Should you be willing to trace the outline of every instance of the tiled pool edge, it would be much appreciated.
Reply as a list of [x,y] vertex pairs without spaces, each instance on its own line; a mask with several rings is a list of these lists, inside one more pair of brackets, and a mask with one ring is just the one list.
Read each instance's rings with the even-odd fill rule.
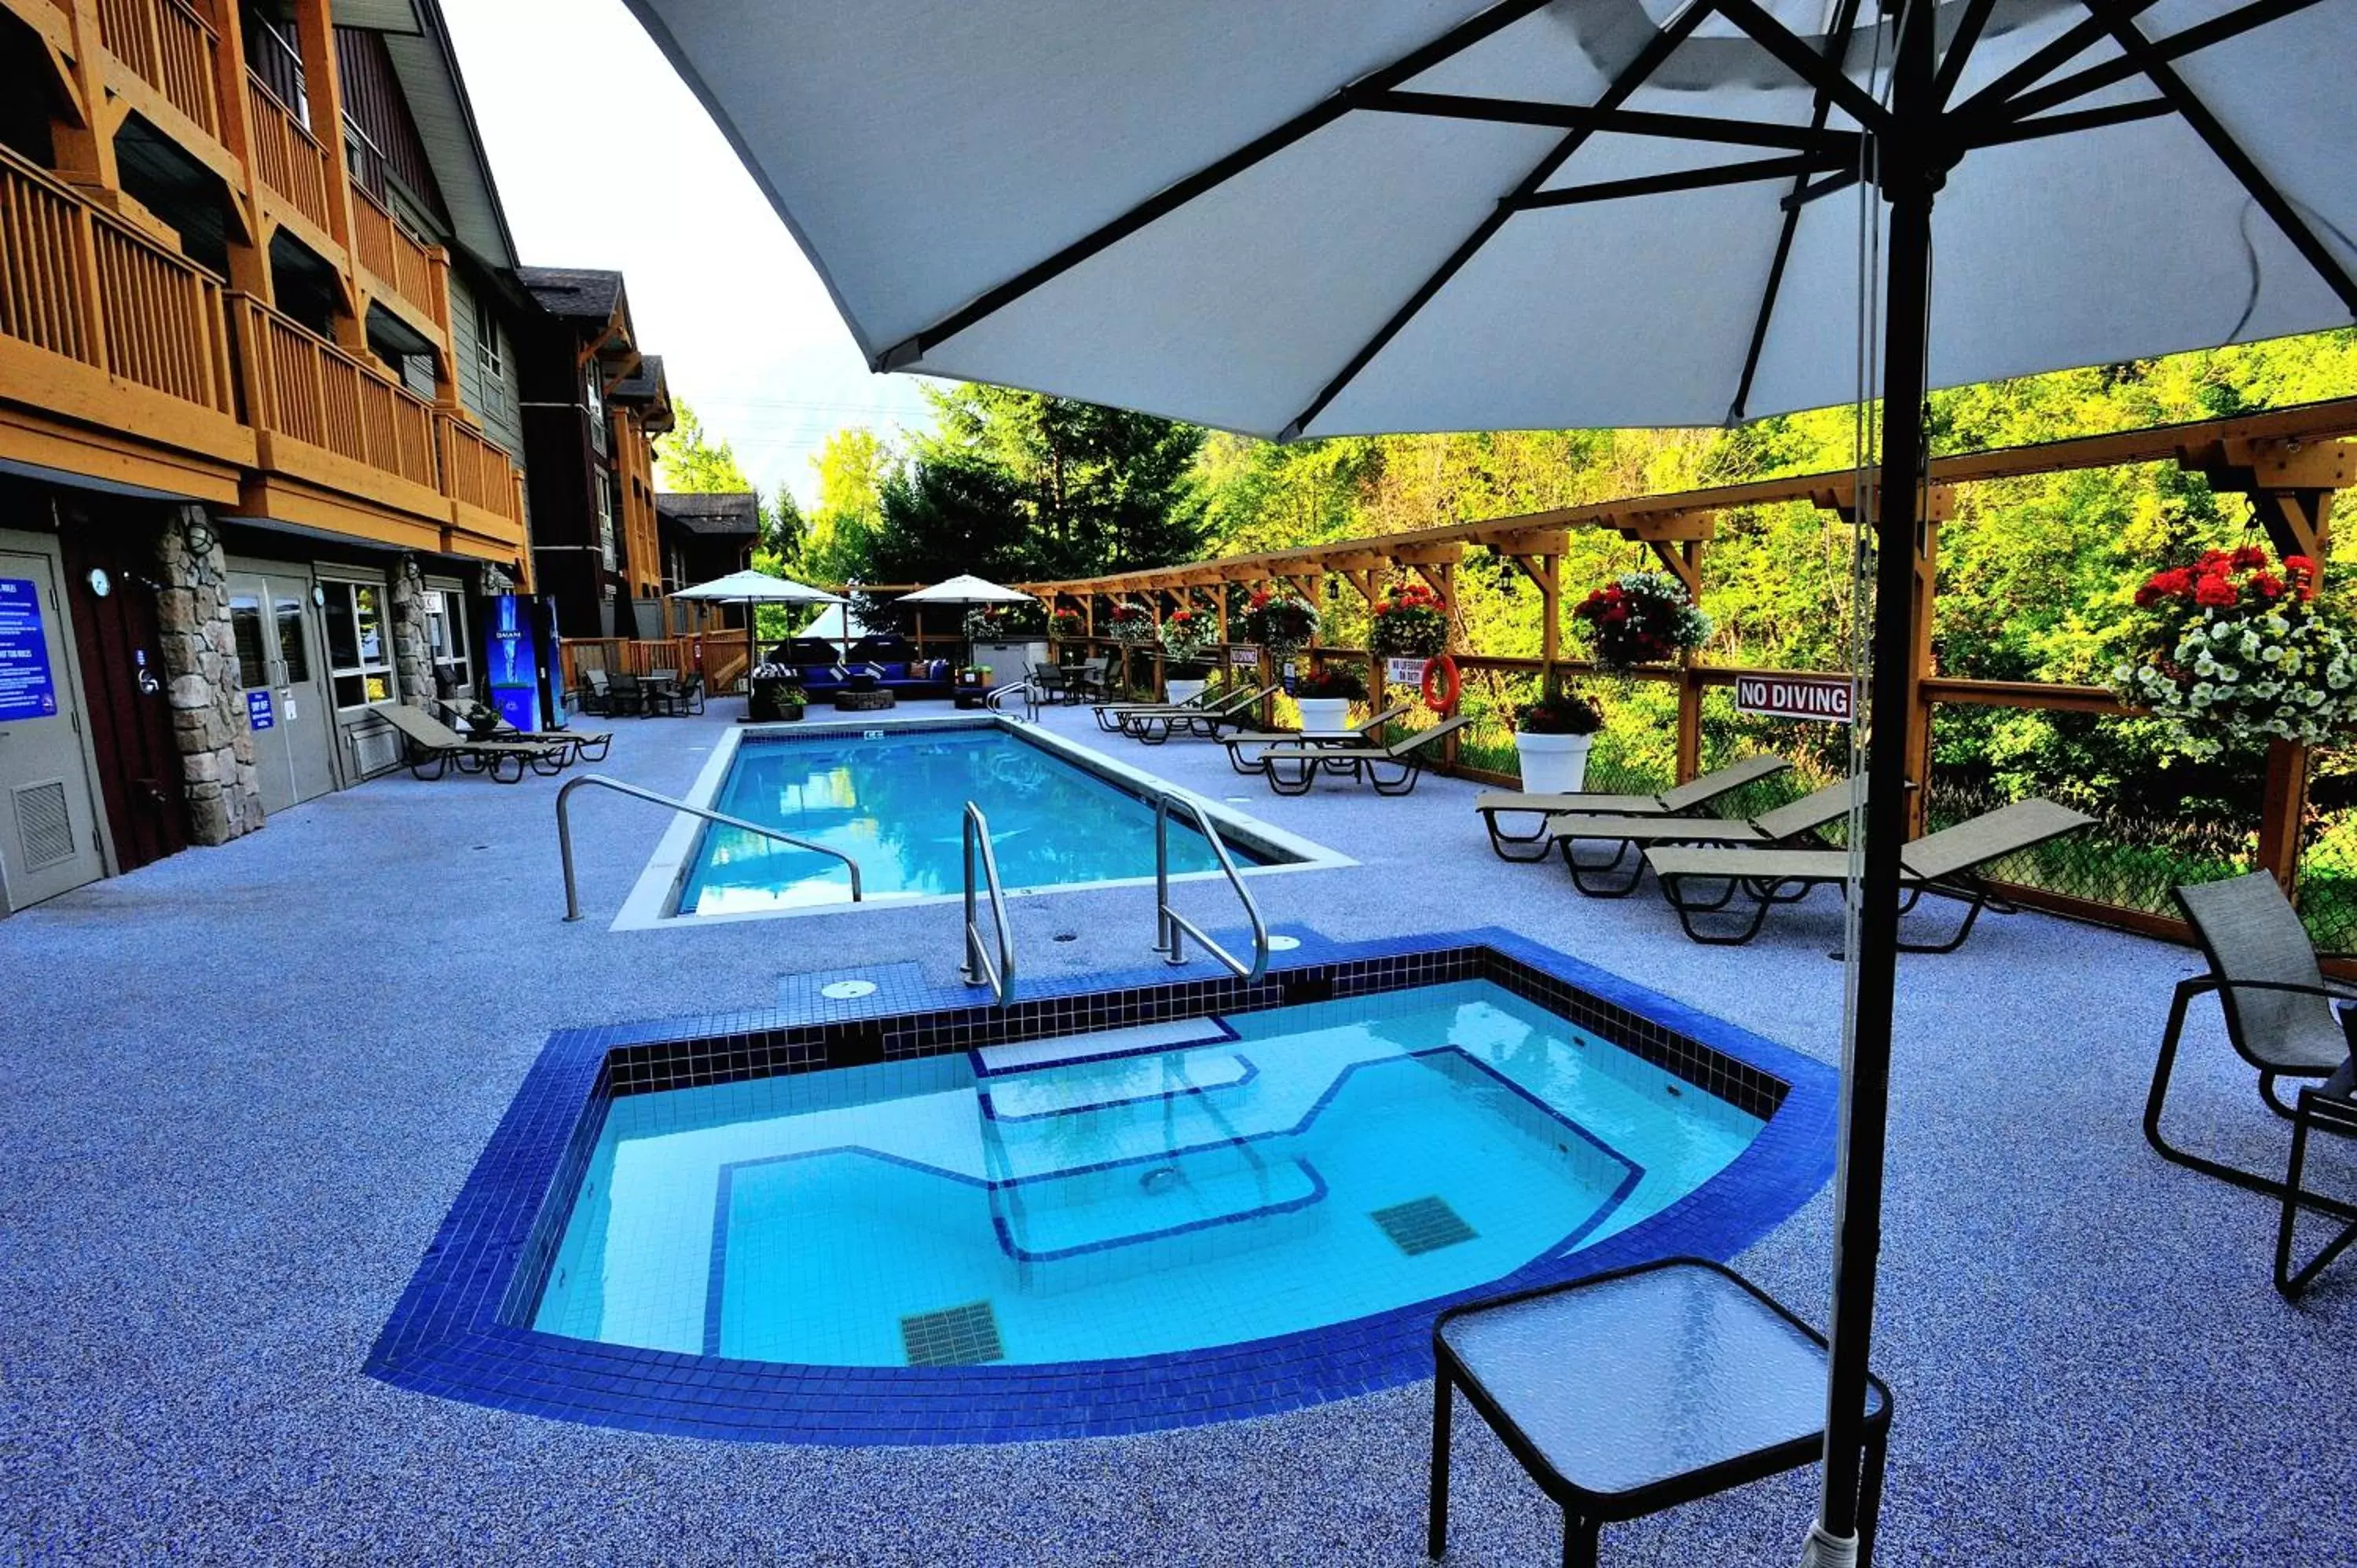
[[[1163,968],[1041,984],[1002,1016],[958,989],[928,986],[910,970],[859,1001],[565,1032],[553,1036],[511,1104],[364,1364],[367,1373],[394,1386],[524,1413],[673,1435],[843,1444],[993,1442],[1123,1434],[1276,1412],[1427,1377],[1432,1317],[1451,1303],[1683,1252],[1726,1260],[1790,1216],[1831,1176],[1837,1076],[1822,1063],[1506,931],[1485,929],[1347,945],[1312,936],[1257,988],[1224,978],[1174,978]],[[575,1187],[612,1095],[967,1048],[990,1039],[1118,1027],[1141,1009],[1176,1017],[1475,978],[1491,980],[1738,1104],[1785,1088],[1763,1131],[1725,1170],[1675,1204],[1587,1249],[1552,1254],[1478,1289],[1340,1324],[1211,1349],[1067,1365],[933,1368],[791,1366],[565,1338],[517,1326],[544,1280]]]

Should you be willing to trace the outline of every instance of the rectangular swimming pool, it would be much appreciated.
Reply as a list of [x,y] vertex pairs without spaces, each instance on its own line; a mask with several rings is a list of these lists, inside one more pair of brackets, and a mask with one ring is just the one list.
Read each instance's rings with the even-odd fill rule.
[[[838,849],[859,864],[868,901],[903,901],[962,894],[963,811],[974,801],[988,821],[1003,886],[1011,892],[1151,879],[1155,873],[1155,810],[1146,792],[1157,782],[991,720],[865,729],[839,726],[798,732],[753,731],[741,736],[708,799],[712,809]],[[678,880],[677,915],[731,916],[840,906],[847,900],[847,880],[840,861],[715,823],[704,830]],[[1260,825],[1231,821],[1222,830],[1240,869],[1301,863],[1308,856]],[[1211,848],[1191,824],[1173,818],[1172,875],[1201,875],[1216,869]]]

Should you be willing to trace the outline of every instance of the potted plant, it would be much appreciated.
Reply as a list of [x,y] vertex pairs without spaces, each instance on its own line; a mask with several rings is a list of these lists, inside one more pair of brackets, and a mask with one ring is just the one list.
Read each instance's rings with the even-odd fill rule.
[[1351,704],[1366,699],[1367,688],[1363,678],[1354,670],[1343,667],[1316,671],[1297,681],[1292,693],[1300,711],[1301,728],[1307,732],[1333,732],[1348,729]]
[[1389,596],[1376,604],[1372,613],[1372,647],[1376,653],[1388,657],[1432,659],[1447,650],[1449,626],[1439,596],[1423,584],[1406,583],[1395,586]]
[[1605,725],[1604,714],[1593,701],[1576,693],[1555,690],[1516,711],[1515,735],[1523,791],[1536,794],[1574,793],[1584,789],[1586,770],[1595,735]]
[[2357,725],[2357,658],[2343,621],[2319,596],[2321,573],[2310,557],[2289,554],[2276,568],[2264,549],[2247,546],[2231,552],[2208,550],[2190,564],[2152,574],[2136,594],[2137,642],[2131,659],[2114,669],[2114,686],[2124,702],[2152,710],[2181,750],[2197,758],[2215,757],[2227,745],[2279,739],[2317,746]]
[[1314,642],[1321,625],[1318,610],[1307,600],[1292,594],[1281,594],[1263,587],[1252,594],[1243,625],[1246,640],[1265,648],[1279,661],[1296,655]]
[[1086,628],[1086,618],[1079,611],[1065,607],[1054,611],[1050,618],[1049,626],[1051,637],[1060,641],[1075,640],[1084,637]]
[[796,671],[791,665],[766,662],[756,666],[751,672],[748,690],[748,719],[752,722],[792,722],[802,719],[807,702],[806,692],[795,682]]
[[1158,634],[1165,659],[1166,700],[1174,703],[1189,702],[1202,693],[1211,669],[1204,658],[1217,630],[1209,613],[1184,607],[1165,617]]
[[977,688],[986,685],[990,681],[993,671],[988,666],[968,664],[957,667],[953,671],[953,680],[960,688]]
[[1605,671],[1624,671],[1639,665],[1664,661],[1700,647],[1710,636],[1713,623],[1695,604],[1684,583],[1667,571],[1643,570],[1625,574],[1592,592],[1573,611],[1575,618],[1586,624],[1596,663]]

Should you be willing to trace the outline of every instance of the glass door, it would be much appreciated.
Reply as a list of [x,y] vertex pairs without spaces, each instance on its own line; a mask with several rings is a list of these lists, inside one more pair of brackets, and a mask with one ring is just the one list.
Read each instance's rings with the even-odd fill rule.
[[233,575],[230,584],[230,607],[244,703],[244,720],[253,737],[259,786],[265,812],[274,812],[333,789],[332,716],[324,692],[308,610],[308,584],[299,579],[254,575]]

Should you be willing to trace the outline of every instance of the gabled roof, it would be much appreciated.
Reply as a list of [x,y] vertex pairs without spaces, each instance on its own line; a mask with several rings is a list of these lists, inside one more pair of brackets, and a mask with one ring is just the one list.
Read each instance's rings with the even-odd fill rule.
[[381,33],[448,213],[456,243],[493,271],[514,264],[515,247],[438,0],[338,0],[333,9],[336,26],[365,28]]
[[758,495],[750,491],[705,493],[665,492],[656,494],[655,504],[659,520],[678,525],[695,534],[719,536],[750,536],[759,534],[760,523]]
[[603,324],[614,316],[623,298],[624,281],[621,273],[601,270],[527,266],[516,268],[518,279],[546,312],[560,318],[586,323]]

